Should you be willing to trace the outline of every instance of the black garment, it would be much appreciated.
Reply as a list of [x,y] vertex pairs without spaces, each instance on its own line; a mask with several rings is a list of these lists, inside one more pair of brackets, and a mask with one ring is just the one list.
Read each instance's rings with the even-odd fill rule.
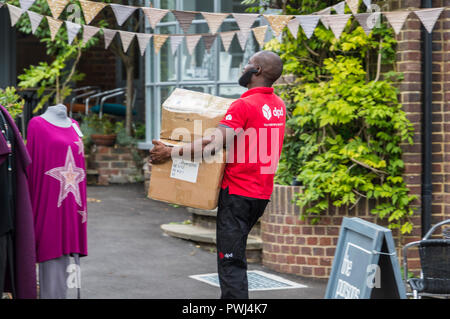
[[248,299],[248,286],[247,271],[246,248],[248,235],[252,228],[263,214],[269,200],[264,200],[229,194],[228,188],[220,191],[217,218],[217,251],[219,280],[222,294],[221,299]]
[[11,154],[0,166],[0,236],[14,229],[14,209],[16,183],[15,168],[15,137],[12,128],[8,127],[6,120],[0,110],[0,133],[11,145]]
[[13,277],[14,279],[14,267],[13,263],[14,257],[14,248],[13,243],[12,232],[8,233],[0,236],[0,298],[4,291],[6,282],[7,284],[8,282],[12,289],[12,293],[14,298],[16,297],[15,287]]

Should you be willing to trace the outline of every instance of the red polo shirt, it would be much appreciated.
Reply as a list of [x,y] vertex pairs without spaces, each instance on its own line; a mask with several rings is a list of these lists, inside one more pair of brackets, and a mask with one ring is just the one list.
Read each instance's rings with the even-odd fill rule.
[[237,135],[234,139],[234,146],[228,148],[228,159],[221,188],[229,188],[229,193],[249,197],[261,199],[270,199],[273,189],[273,183],[274,177],[282,150],[286,118],[286,108],[284,103],[274,92],[273,88],[263,87],[257,87],[249,90],[231,105],[220,125],[234,129]]

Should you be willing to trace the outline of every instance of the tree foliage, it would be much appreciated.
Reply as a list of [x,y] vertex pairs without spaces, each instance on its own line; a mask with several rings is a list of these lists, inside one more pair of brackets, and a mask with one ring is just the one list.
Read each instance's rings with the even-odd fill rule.
[[[267,44],[265,48],[277,52],[284,61],[284,74],[295,75],[295,83],[278,86],[277,90],[287,105],[288,111],[287,133],[276,179],[277,183],[290,185],[294,179],[302,185],[302,192],[297,195],[296,203],[302,208],[302,219],[309,217],[312,222],[317,222],[322,214],[333,206],[351,209],[362,199],[374,200],[376,207],[370,212],[382,219],[387,219],[390,228],[406,233],[412,231],[412,225],[408,219],[413,213],[412,203],[417,196],[411,196],[403,178],[402,143],[412,143],[413,128],[399,102],[396,84],[402,76],[394,71],[396,42],[392,30],[382,21],[368,37],[353,17],[348,23],[340,39],[336,39],[333,33],[320,24],[311,39],[307,39],[301,28],[296,39],[286,30],[281,44],[275,39]],[[285,12],[292,14],[303,14],[321,10],[308,1],[283,1]]]

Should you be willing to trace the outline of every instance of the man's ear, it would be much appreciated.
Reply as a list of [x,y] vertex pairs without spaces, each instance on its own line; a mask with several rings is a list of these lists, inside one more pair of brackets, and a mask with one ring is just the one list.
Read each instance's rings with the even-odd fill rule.
[[255,75],[258,76],[262,74],[262,70],[261,66],[257,66],[256,69],[257,72],[255,72]]

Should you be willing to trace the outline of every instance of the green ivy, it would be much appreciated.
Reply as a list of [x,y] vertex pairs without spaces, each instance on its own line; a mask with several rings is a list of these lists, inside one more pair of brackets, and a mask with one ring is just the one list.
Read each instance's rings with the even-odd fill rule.
[[[295,75],[294,83],[278,86],[276,90],[286,103],[288,112],[286,138],[276,178],[278,184],[292,185],[293,179],[302,185],[302,192],[296,195],[296,204],[302,208],[301,219],[309,218],[314,224],[320,220],[320,216],[333,206],[351,209],[362,199],[374,200],[375,206],[370,213],[388,221],[390,229],[399,229],[402,234],[411,232],[412,225],[408,218],[414,213],[411,203],[418,197],[411,196],[403,178],[404,166],[400,144],[405,143],[413,144],[413,128],[398,100],[397,81],[401,80],[401,75],[393,71],[395,61],[396,43],[392,30],[383,22],[368,37],[356,21],[350,19],[340,39],[336,39],[331,31],[320,24],[311,39],[307,39],[300,28],[297,40],[286,30],[281,44],[275,39],[268,43],[265,48],[277,52],[284,61],[284,74]],[[381,74],[381,67],[390,71]]]
[[0,89],[0,104],[6,108],[12,117],[14,119],[21,114],[22,114],[25,102],[20,96],[16,94],[16,89],[13,87],[7,87],[4,89]]

